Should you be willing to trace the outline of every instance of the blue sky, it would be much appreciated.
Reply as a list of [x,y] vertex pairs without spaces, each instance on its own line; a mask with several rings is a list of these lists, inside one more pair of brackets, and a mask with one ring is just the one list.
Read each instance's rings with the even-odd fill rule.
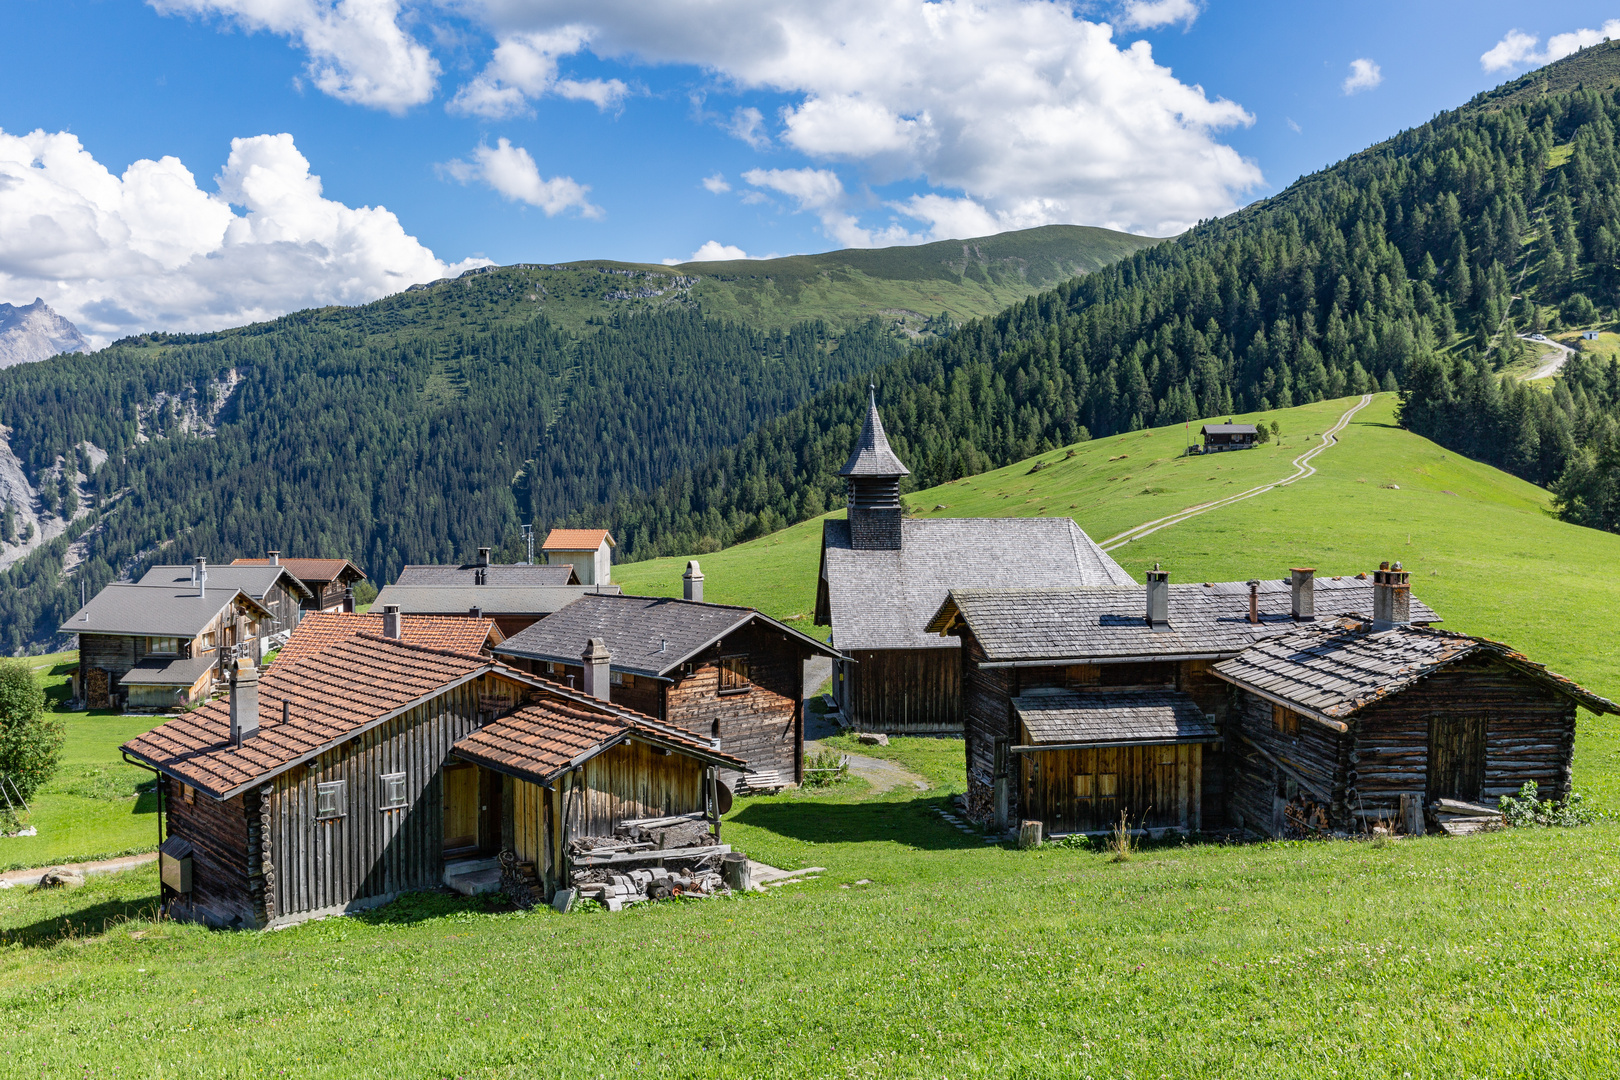
[[651,262],[734,248],[754,256],[971,235],[1055,220],[1163,235],[1241,205],[1528,69],[1620,17],[1620,3],[1319,5],[1143,0],[1064,6],[1030,0],[866,0],[797,5],[775,0],[594,0],[6,0],[11,43],[0,85],[0,303],[45,298],[100,339],[135,330],[229,325],[316,303],[361,301],[467,265],[602,257]]

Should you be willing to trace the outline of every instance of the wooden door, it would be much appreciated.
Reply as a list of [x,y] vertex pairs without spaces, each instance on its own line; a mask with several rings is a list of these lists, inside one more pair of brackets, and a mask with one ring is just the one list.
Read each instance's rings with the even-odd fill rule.
[[1472,801],[1480,799],[1485,770],[1486,724],[1483,716],[1431,717],[1429,729],[1427,795],[1429,800],[1444,798]]
[[446,767],[443,773],[443,819],[444,827],[443,848],[446,858],[477,853],[479,839],[480,799],[479,768],[469,764],[459,764]]

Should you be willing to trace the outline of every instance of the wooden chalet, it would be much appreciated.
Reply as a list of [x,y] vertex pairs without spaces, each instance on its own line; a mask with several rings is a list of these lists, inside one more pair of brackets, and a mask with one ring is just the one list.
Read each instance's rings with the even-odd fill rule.
[[497,646],[494,654],[537,675],[583,689],[586,693],[706,736],[747,765],[722,776],[730,787],[772,788],[802,781],[804,661],[816,655],[837,657],[836,650],[753,609],[701,602],[703,576],[696,561],[687,563],[684,599],[590,594]]
[[92,709],[121,708],[137,711],[160,711],[197,702],[208,695],[229,664],[241,656],[256,662],[264,653],[261,637],[276,615],[237,586],[210,583],[205,561],[198,559],[193,576],[171,585],[160,578],[146,584],[110,583],[58,628],[60,633],[77,636],[79,663],[73,682],[74,698]]
[[[952,590],[927,628],[959,640],[966,719],[965,746],[970,804],[1004,824],[1022,818],[1040,820],[1053,833],[1106,831],[1123,814],[1144,827],[1193,830],[1227,823],[1228,783],[1223,727],[1231,707],[1230,689],[1214,672],[1214,664],[1317,618],[1373,610],[1375,582],[1365,577],[1317,579],[1311,569],[1294,570],[1287,580],[1172,585],[1167,571],[1149,571],[1145,588]],[[1412,616],[1425,624],[1439,620],[1434,611],[1411,599]]]
[[619,587],[604,580],[585,584],[573,564],[564,562],[553,565],[499,564],[490,562],[490,548],[482,547],[475,562],[461,565],[410,565],[403,568],[395,583],[382,589],[372,606],[377,610],[394,605],[406,616],[464,616],[493,619],[502,637],[510,637],[586,595],[620,593]]
[[260,620],[257,641],[261,653],[284,644],[304,616],[306,604],[313,596],[309,588],[285,567],[277,565],[232,565],[209,567],[201,560],[192,566],[153,566],[136,584],[146,587],[181,589],[195,587],[199,573],[205,573],[210,584],[216,587],[237,588],[256,601],[268,612],[268,617]]
[[1254,448],[1258,441],[1258,430],[1255,425],[1234,423],[1229,420],[1226,424],[1204,424],[1199,431],[1203,439],[1202,453],[1210,453]]
[[282,558],[280,552],[272,549],[264,559],[245,558],[233,560],[231,566],[255,566],[278,565],[283,567],[299,580],[310,593],[303,603],[306,611],[340,612],[353,610],[353,586],[367,577],[360,568],[347,559],[305,558]]
[[[1323,831],[1359,831],[1380,822],[1418,833],[1456,809],[1470,823],[1533,780],[1541,798],[1562,799],[1569,795],[1577,706],[1599,713],[1620,714],[1620,708],[1498,642],[1407,624],[1396,610],[1299,629],[1255,644],[1238,656],[1215,665],[1211,674],[1236,688],[1225,727],[1232,769],[1231,820],[1259,833],[1277,836]],[[1393,592],[1406,586],[1404,570],[1380,571]]]
[[957,639],[927,632],[928,622],[951,590],[969,588],[1129,586],[1132,579],[1069,518],[906,519],[899,496],[900,479],[909,473],[890,448],[873,394],[859,440],[841,472],[849,486],[847,519],[825,521],[814,622],[832,628],[831,642],[845,658],[835,664],[834,697],[848,722],[861,730],[878,732],[947,733],[963,731],[961,663]]
[[[488,656],[503,638],[492,620],[461,617],[399,616],[399,637],[406,643],[459,653]],[[384,613],[317,612],[305,616],[297,630],[279,651],[275,662],[282,664],[295,664],[316,655],[336,642],[361,635],[383,635],[386,626]]]
[[531,677],[484,657],[408,644],[391,618],[387,634],[344,637],[294,664],[273,663],[262,677],[246,662],[232,676],[230,697],[174,719],[123,745],[126,760],[158,772],[160,808],[168,833],[160,848],[163,907],[171,917],[230,927],[271,927],[382,904],[407,891],[447,885],[471,892],[499,887],[498,851],[517,851],[547,898],[569,876],[571,841],[580,836],[612,833],[623,821],[682,814],[706,817],[718,834],[716,770],[742,764],[696,735]]
[[542,552],[547,564],[554,566],[568,565],[573,567],[580,583],[588,585],[611,583],[612,550],[616,545],[610,533],[605,530],[589,529],[552,529],[542,543]]

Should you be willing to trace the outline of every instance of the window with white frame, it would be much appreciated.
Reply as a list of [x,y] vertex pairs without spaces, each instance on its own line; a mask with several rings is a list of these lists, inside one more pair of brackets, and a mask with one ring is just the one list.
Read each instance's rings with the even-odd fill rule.
[[380,774],[380,809],[385,810],[405,808],[408,804],[408,793],[405,772]]
[[326,820],[340,818],[346,815],[345,800],[345,780],[317,783],[316,814],[317,820]]

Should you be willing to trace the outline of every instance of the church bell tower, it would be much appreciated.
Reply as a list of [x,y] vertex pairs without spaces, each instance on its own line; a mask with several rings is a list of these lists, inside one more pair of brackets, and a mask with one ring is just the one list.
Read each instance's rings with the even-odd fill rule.
[[858,441],[850,457],[840,473],[846,479],[848,491],[847,510],[851,547],[856,550],[899,550],[902,545],[902,507],[899,488],[901,478],[909,473],[890,448],[875,401],[875,387],[869,387],[869,411]]

